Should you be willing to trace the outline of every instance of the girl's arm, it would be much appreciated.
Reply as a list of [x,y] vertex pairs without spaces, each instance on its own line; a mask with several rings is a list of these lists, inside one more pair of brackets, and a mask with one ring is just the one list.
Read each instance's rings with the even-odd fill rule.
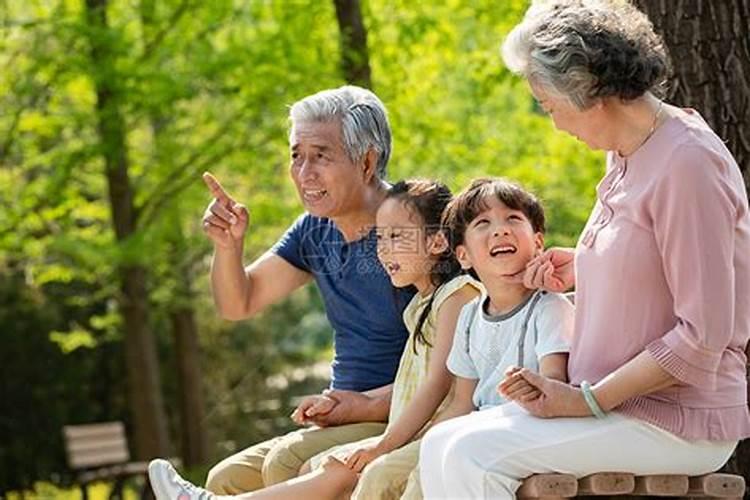
[[442,410],[439,413],[431,424],[432,427],[444,421],[461,416],[466,415],[477,409],[473,402],[473,395],[478,383],[478,379],[470,379],[456,376],[452,401]]
[[[361,447],[353,452],[346,460],[346,465],[358,473],[368,464],[380,456],[404,445],[422,429],[432,416],[449,391],[451,383],[451,377],[446,367],[446,361],[452,346],[458,318],[463,306],[477,295],[477,291],[467,286],[449,296],[440,306],[436,315],[436,332],[426,378],[418,387],[415,394],[400,417],[375,444]],[[412,348],[407,344],[406,349]]]
[[378,451],[386,453],[398,448],[410,441],[416,433],[420,431],[433,415],[449,391],[452,381],[452,377],[446,366],[447,358],[453,343],[453,339],[459,314],[464,305],[473,299],[478,295],[477,291],[470,287],[465,287],[446,299],[442,304],[436,315],[436,327],[435,344],[432,349],[426,380],[420,384],[414,396],[400,417],[383,436],[377,446]]

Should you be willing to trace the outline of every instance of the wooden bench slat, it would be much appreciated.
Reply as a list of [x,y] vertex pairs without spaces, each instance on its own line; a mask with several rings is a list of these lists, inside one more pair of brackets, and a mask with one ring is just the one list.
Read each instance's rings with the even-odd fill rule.
[[578,482],[575,476],[568,474],[536,474],[524,479],[522,486],[517,490],[517,498],[532,498],[555,497],[570,498],[576,495],[578,487]]
[[127,451],[119,449],[115,450],[110,450],[104,449],[102,450],[93,450],[85,453],[69,456],[69,460],[70,466],[76,469],[126,462],[129,458]]
[[[718,497],[712,496],[690,496],[692,497],[687,497],[691,500],[714,500]],[[742,496],[738,496],[734,497],[720,497],[718,498],[723,498],[726,500],[742,500],[745,498]]]
[[63,431],[64,435],[67,440],[73,440],[96,437],[107,436],[125,436],[124,425],[120,422],[106,422],[108,423],[78,425],[70,426],[64,426]]
[[104,439],[91,439],[72,441],[68,441],[67,448],[69,455],[84,454],[92,450],[100,449],[117,450],[127,450],[127,443],[125,439],[121,438],[108,438]]
[[635,487],[635,476],[630,473],[597,473],[579,479],[578,484],[578,495],[618,495],[632,492]]
[[637,495],[670,496],[683,496],[687,494],[689,487],[688,475],[649,475],[647,476],[638,476],[635,480],[635,487],[633,491]]
[[701,476],[690,477],[688,496],[700,496],[718,498],[742,497],[745,491],[745,481],[743,477],[730,474],[714,473]]

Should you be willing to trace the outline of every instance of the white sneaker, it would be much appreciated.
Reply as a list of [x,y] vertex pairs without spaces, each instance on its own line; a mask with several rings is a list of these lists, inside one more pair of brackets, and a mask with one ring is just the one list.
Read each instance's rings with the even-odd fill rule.
[[205,489],[197,486],[182,478],[174,468],[168,461],[161,459],[157,459],[150,462],[148,468],[148,473],[152,489],[157,500],[214,500],[219,497]]

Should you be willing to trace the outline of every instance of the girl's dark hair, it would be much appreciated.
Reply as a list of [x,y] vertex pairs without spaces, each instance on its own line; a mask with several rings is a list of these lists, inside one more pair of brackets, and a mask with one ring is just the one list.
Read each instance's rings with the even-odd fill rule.
[[[400,181],[393,185],[386,195],[386,199],[393,199],[402,203],[413,213],[417,215],[422,219],[424,234],[419,235],[422,239],[442,231],[450,242],[450,238],[441,222],[444,209],[452,199],[452,193],[448,187],[437,181],[422,179],[411,179]],[[461,268],[450,245],[439,255],[430,272],[431,281],[435,288],[426,307],[422,310],[412,337],[413,349],[416,354],[417,341],[425,345],[432,347],[425,337],[422,329],[431,311],[436,294],[442,285],[461,273]]]

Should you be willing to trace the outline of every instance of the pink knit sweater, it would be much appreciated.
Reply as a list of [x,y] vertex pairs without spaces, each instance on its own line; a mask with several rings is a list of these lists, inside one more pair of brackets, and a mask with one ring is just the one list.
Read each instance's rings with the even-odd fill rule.
[[647,421],[686,439],[735,440],[750,436],[750,416],[747,399],[745,346],[750,338],[750,220],[746,191],[738,165],[724,145],[695,110],[685,110],[684,116],[667,120],[640,149],[626,159],[610,152],[607,163],[607,172],[597,188],[597,202],[576,248],[576,322],[569,366],[571,382],[578,385],[583,379],[595,383],[643,351],[647,350],[660,366],[679,380],[681,384],[624,402],[616,411]]

